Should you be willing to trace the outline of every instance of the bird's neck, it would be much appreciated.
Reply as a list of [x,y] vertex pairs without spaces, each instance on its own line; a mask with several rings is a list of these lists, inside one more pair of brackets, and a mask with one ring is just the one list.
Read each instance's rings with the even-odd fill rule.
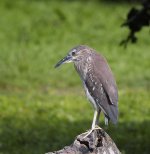
[[81,79],[81,80],[85,80],[86,78],[87,73],[91,66],[91,60],[92,60],[89,56],[86,60],[82,61],[78,61],[78,63],[74,63],[75,68],[79,75]]

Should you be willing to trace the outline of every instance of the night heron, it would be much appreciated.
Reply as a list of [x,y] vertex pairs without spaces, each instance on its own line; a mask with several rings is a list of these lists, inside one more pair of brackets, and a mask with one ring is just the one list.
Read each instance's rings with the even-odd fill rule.
[[105,124],[108,124],[109,120],[114,124],[116,124],[118,119],[118,92],[115,80],[111,70],[105,58],[100,54],[95,52],[95,50],[89,47],[84,45],[80,45],[71,49],[67,56],[58,62],[55,66],[56,67],[60,66],[61,64],[73,62],[76,70],[78,73],[81,79],[82,80],[86,95],[89,100],[92,104],[95,110],[92,125],[92,129],[90,130],[94,130],[98,124],[100,114],[101,110],[104,114],[105,118]]

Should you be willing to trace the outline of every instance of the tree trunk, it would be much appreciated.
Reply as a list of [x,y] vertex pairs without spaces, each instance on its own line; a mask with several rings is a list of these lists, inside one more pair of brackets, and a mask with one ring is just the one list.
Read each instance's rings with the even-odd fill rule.
[[78,135],[75,140],[74,143],[69,146],[64,147],[63,149],[58,151],[53,152],[49,152],[45,154],[121,154],[117,147],[113,141],[105,131],[101,129],[95,129],[91,134],[86,137],[85,137],[87,133],[88,132]]

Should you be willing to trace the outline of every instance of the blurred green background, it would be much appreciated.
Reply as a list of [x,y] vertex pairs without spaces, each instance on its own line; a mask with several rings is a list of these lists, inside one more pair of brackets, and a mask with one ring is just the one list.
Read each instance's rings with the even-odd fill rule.
[[73,47],[80,44],[85,44],[101,52],[107,59],[112,69],[117,81],[119,92],[119,108],[120,114],[118,126],[109,125],[109,127],[104,126],[103,117],[101,115],[101,125],[112,138],[115,142],[123,154],[148,154],[150,151],[150,45],[150,37],[148,28],[144,28],[138,35],[138,44],[129,44],[126,49],[119,46],[119,42],[127,36],[129,31],[125,28],[120,28],[121,23],[126,19],[126,15],[131,7],[137,5],[132,3],[89,0],[88,1],[82,0],[55,0],[51,1],[45,0],[1,0],[0,3],[0,154],[40,154],[59,149],[72,143],[77,134],[84,132],[91,127],[92,118],[94,113],[84,94],[79,77],[75,71],[72,64],[64,65],[59,69],[54,69],[55,63],[63,57]]

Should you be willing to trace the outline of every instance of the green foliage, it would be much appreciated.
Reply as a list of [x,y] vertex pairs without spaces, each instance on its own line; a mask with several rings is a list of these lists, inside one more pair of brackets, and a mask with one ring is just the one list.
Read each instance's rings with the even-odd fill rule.
[[127,36],[128,30],[119,28],[125,18],[126,14],[131,6],[124,4],[110,4],[93,1],[57,1],[29,1],[27,0],[17,1],[2,0],[0,3],[0,12],[1,16],[0,23],[0,109],[0,154],[19,154],[39,154],[58,149],[71,143],[76,135],[90,128],[93,115],[93,111],[90,105],[85,98],[80,79],[71,65],[65,65],[55,71],[54,67],[55,63],[65,55],[69,49],[79,44],[85,44],[90,46],[101,52],[107,58],[116,78],[119,91],[119,107],[120,113],[119,122],[116,127],[111,125],[107,129],[104,125],[102,116],[101,119],[101,124],[115,141],[120,149],[123,153],[142,153],[149,154],[150,122],[150,102],[149,104],[150,97],[149,93],[150,87],[150,64],[149,59],[150,55],[149,48],[149,29],[145,28],[142,32],[138,34],[139,42],[135,45],[129,44],[127,50],[119,46],[119,42]]

